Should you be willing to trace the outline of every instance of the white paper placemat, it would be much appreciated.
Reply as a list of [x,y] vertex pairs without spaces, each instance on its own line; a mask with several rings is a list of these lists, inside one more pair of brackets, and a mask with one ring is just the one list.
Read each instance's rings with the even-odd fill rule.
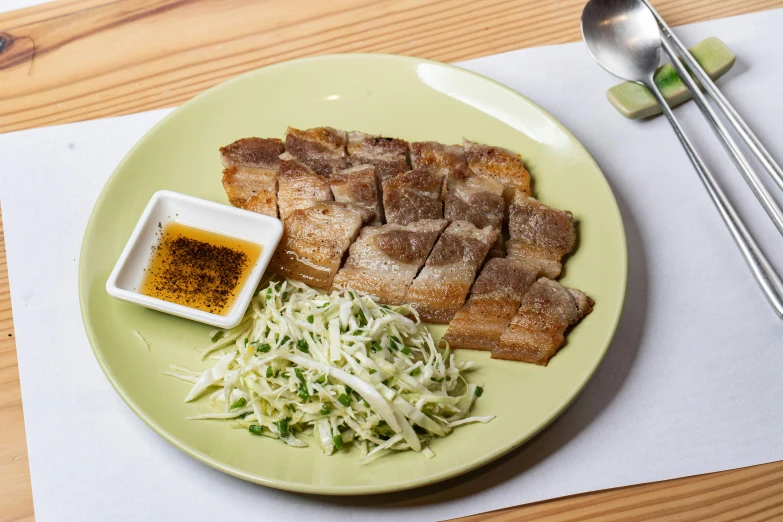
[[[109,385],[93,357],[82,326],[77,297],[77,264],[82,235],[90,210],[107,177],[126,152],[167,110],[0,135],[0,185],[36,520],[98,520],[271,519],[285,514],[327,520],[430,520],[450,518],[575,493],[734,468],[783,459],[783,327],[761,295],[666,121],[632,122],[621,117],[605,100],[604,90],[617,81],[592,62],[581,42],[512,52],[460,64],[506,84],[542,105],[578,136],[600,164],[618,197],[628,236],[630,271],[627,301],[618,333],[604,362],[583,394],[555,423],[518,451],[465,477],[405,493],[379,497],[329,498],[286,493],[242,482],[196,462],[165,442],[134,416]],[[783,159],[783,106],[779,100],[783,79],[778,51],[783,45],[783,9],[677,28],[687,45],[709,36],[719,36],[738,54],[738,62],[721,85],[777,157]],[[727,189],[779,270],[783,270],[783,243],[691,104],[677,110]]]

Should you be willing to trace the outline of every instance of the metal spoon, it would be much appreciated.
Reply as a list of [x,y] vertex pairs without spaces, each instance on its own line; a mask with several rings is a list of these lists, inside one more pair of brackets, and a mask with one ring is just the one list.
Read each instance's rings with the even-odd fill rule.
[[778,316],[783,318],[783,283],[755,242],[696,150],[653,80],[653,76],[660,62],[661,48],[661,33],[653,14],[641,0],[590,0],[584,8],[581,24],[583,37],[592,56],[602,67],[615,76],[641,84],[651,92],[668,119],[711,198],[747,263],[754,277]]

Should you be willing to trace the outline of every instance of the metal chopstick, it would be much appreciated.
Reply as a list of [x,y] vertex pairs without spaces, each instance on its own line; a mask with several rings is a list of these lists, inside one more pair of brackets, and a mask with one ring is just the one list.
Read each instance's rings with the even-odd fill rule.
[[690,75],[666,37],[662,34],[661,43],[673,66],[691,93],[694,100],[708,121],[711,127],[732,159],[738,169],[758,200],[774,223],[780,233],[783,234],[783,212],[762,183],[758,175],[750,165],[747,159],[724,125],[719,119],[696,83]]
[[[642,0],[650,10],[656,19],[665,37],[662,41],[666,42],[667,37],[675,51],[682,59],[693,74],[709,94],[715,101],[718,107],[739,135],[772,178],[781,190],[783,190],[783,170],[766,149],[739,114],[721,92],[706,72],[677,37],[648,0]],[[678,73],[684,81],[686,77],[690,78],[689,74],[682,74],[678,69]],[[672,62],[676,61],[672,57]]]

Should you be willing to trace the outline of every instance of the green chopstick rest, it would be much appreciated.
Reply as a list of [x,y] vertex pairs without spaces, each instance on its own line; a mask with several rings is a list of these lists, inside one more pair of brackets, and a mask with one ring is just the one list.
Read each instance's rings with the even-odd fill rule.
[[[659,114],[661,111],[655,100],[646,88],[634,82],[624,82],[607,90],[607,97],[610,103],[624,116],[630,119],[640,119]],[[735,62],[736,56],[721,40],[715,37],[710,37],[703,40],[689,49],[691,53],[712,79],[716,80],[727,72]],[[670,106],[674,107],[690,99],[690,93],[671,65],[667,63],[659,68],[654,77],[656,83],[661,90]]]

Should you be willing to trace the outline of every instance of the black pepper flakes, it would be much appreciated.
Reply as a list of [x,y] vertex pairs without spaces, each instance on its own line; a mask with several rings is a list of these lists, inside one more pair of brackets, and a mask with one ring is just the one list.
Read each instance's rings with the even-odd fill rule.
[[144,291],[147,295],[213,313],[221,313],[233,295],[249,263],[248,255],[242,251],[223,246],[216,245],[180,234],[169,234],[164,231],[159,244],[152,249],[152,262],[149,269]]

